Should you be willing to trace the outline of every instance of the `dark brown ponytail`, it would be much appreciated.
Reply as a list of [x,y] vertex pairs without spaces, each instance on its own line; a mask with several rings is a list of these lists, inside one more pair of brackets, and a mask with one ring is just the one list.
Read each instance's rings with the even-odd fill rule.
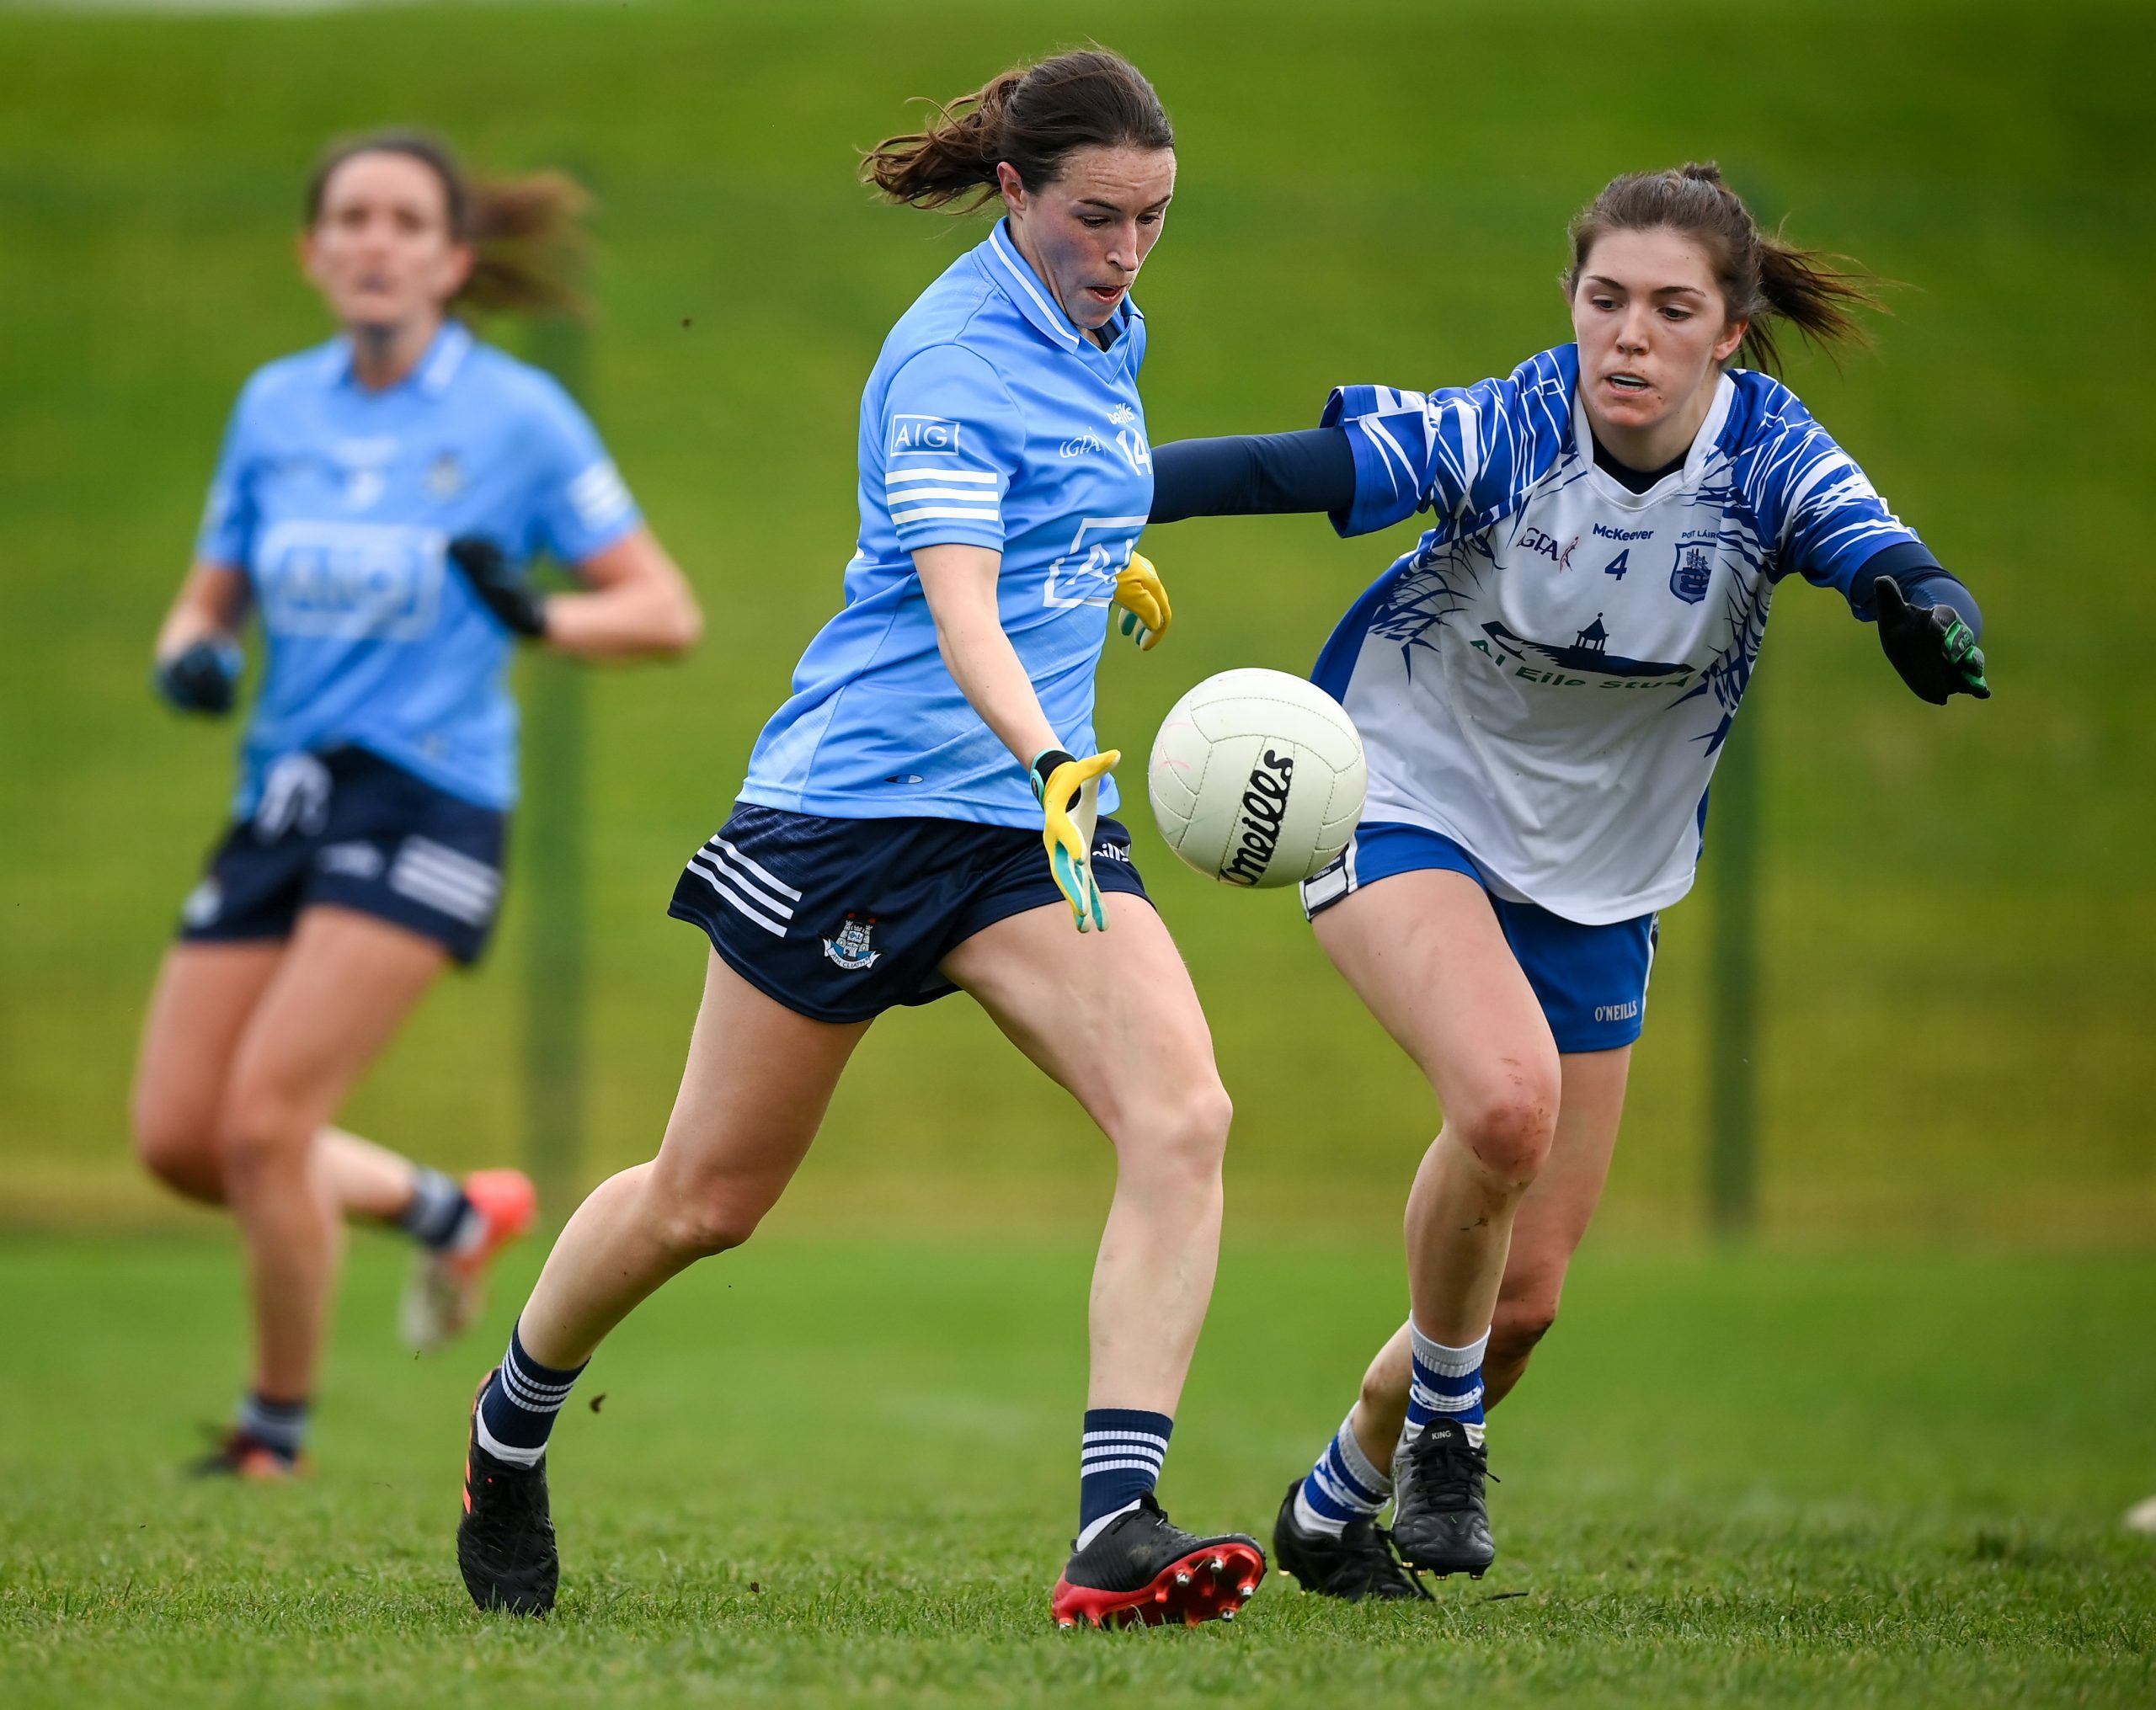
[[994,198],[999,162],[1009,162],[1029,191],[1058,180],[1070,152],[1089,146],[1167,149],[1175,146],[1171,125],[1151,84],[1129,61],[1106,50],[1089,48],[1003,72],[977,90],[947,104],[929,103],[936,115],[922,131],[889,137],[863,155],[860,175],[889,201],[966,212]]
[[325,152],[308,180],[304,212],[309,228],[319,221],[328,183],[339,168],[359,155],[386,152],[416,160],[433,172],[444,189],[451,238],[474,248],[476,265],[452,302],[479,310],[583,317],[589,306],[574,283],[589,246],[581,221],[590,207],[590,197],[574,178],[560,172],[543,171],[508,180],[478,180],[468,176],[445,142],[423,131],[386,131],[339,141]]
[[1623,175],[1611,181],[1570,225],[1571,264],[1562,282],[1570,298],[1594,244],[1610,232],[1668,228],[1700,241],[1712,259],[1729,319],[1749,322],[1737,358],[1748,365],[1773,370],[1781,361],[1774,322],[1787,322],[1809,340],[1823,346],[1869,342],[1854,311],[1884,309],[1873,288],[1877,282],[1847,258],[1786,244],[1777,233],[1763,232],[1741,198],[1726,185],[1716,162],[1703,162],[1663,172]]

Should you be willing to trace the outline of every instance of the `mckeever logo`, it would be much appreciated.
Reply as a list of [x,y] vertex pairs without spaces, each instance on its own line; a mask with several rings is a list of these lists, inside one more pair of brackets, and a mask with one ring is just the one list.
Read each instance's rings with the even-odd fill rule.
[[1230,838],[1227,860],[1217,875],[1223,882],[1254,887],[1263,876],[1276,850],[1288,800],[1294,762],[1292,754],[1283,755],[1267,748],[1250,775]]
[[1598,522],[1593,525],[1592,534],[1594,537],[1624,542],[1635,542],[1652,539],[1654,531],[1651,530],[1631,530],[1616,528]]

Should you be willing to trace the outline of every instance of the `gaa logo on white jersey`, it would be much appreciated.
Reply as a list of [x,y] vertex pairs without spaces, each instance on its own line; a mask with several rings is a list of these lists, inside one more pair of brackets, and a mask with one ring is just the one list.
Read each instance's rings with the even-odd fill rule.
[[959,446],[960,424],[952,420],[924,415],[899,413],[894,417],[889,455],[955,453]]

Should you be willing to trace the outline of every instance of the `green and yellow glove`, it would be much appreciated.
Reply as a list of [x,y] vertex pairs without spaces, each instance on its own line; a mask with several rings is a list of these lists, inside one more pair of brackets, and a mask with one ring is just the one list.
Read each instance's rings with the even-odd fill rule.
[[1150,651],[1166,632],[1172,620],[1172,611],[1165,587],[1152,562],[1134,550],[1129,565],[1117,576],[1113,603],[1119,610],[1115,619],[1119,633],[1134,640],[1140,651]]
[[1097,823],[1098,780],[1120,761],[1119,750],[1106,750],[1081,760],[1066,751],[1052,748],[1034,757],[1029,770],[1033,790],[1044,812],[1043,839],[1055,883],[1073,910],[1077,931],[1107,930],[1108,921],[1103,899],[1091,872],[1089,853]]

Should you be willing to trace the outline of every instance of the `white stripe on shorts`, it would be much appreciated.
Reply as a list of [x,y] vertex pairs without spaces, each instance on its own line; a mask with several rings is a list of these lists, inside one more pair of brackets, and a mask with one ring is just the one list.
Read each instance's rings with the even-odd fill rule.
[[737,912],[773,935],[783,937],[787,928],[782,921],[775,920],[755,906],[709,863],[709,858],[701,850],[689,863],[687,870],[702,880],[724,901]]

